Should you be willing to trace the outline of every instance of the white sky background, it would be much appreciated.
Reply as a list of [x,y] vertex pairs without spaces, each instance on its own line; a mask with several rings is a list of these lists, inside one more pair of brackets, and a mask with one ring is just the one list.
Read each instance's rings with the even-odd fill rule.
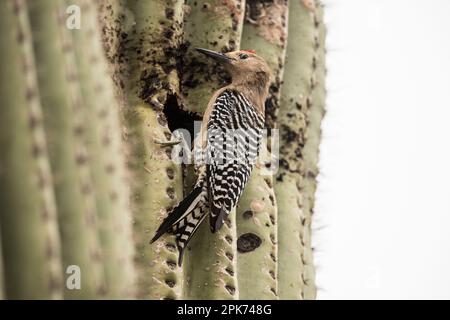
[[383,299],[450,298],[450,0],[328,0],[325,19],[328,26],[328,80],[327,114],[323,124],[323,143],[321,149],[321,171],[314,227],[315,260],[317,264],[318,299]]

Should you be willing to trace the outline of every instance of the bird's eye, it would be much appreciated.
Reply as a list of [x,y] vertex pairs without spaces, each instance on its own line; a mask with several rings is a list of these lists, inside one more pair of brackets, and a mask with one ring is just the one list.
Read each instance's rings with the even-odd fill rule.
[[250,56],[246,55],[248,54],[242,53],[240,55],[239,53],[239,58],[242,60],[244,60],[248,58]]

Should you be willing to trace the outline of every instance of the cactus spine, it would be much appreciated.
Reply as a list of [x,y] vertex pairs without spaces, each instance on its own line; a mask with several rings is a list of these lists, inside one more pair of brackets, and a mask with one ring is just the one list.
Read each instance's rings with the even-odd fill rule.
[[7,63],[0,64],[0,136],[0,145],[3,150],[0,154],[0,201],[2,208],[0,216],[2,228],[1,232],[3,249],[5,289],[6,297],[10,299],[49,299],[62,297],[62,277],[59,240],[55,205],[52,186],[52,176],[50,172],[39,97],[36,81],[36,73],[32,51],[32,43],[25,2],[20,0],[0,2],[0,53]]

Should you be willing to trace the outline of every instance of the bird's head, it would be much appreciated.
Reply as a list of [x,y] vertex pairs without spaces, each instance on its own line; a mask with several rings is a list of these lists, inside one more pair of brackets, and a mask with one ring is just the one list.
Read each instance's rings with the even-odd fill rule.
[[196,50],[220,63],[231,76],[233,82],[259,82],[262,88],[266,88],[270,84],[271,78],[271,70],[263,58],[257,55],[255,51],[250,51],[242,50],[225,53],[221,53],[206,49],[198,48]]

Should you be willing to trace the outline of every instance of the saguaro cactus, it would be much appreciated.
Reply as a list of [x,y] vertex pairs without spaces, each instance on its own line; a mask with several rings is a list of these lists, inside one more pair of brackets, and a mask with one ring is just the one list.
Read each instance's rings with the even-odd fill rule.
[[[171,161],[171,149],[160,145],[156,142],[170,140],[170,133],[163,110],[165,104],[169,104],[177,91],[179,82],[176,67],[182,27],[183,1],[131,1],[103,7],[103,15],[109,19],[103,29],[106,43],[117,44],[120,48],[110,48],[110,61],[116,61],[121,65],[117,83],[123,83],[124,91],[119,88],[126,100],[122,109],[125,122],[125,138],[128,148],[128,165],[131,175],[131,208],[133,213],[136,248],[138,294],[139,298],[168,299],[181,298],[182,272],[176,263],[177,259],[176,247],[173,238],[165,236],[152,247],[148,242],[167,211],[180,200],[182,192],[181,168]],[[115,22],[116,16],[124,22],[119,28]],[[117,42],[117,36],[122,37]],[[132,19],[129,23],[125,19]]]
[[[315,1],[291,1],[289,7],[289,36],[285,69],[281,94],[281,103],[279,121],[281,139],[280,146],[280,169],[277,175],[275,187],[277,197],[279,213],[278,227],[279,233],[279,282],[280,298],[284,299],[315,298],[314,271],[312,264],[312,256],[310,236],[311,217],[305,208],[305,195],[303,187],[308,165],[305,160],[305,144],[307,140],[306,132],[309,121],[308,117],[312,106],[312,96],[317,60],[317,29],[320,24],[317,12],[320,8]],[[315,122],[315,130],[319,123]]]
[[0,201],[2,208],[0,212],[6,296],[11,299],[62,298],[62,275],[56,213],[52,184],[52,176],[50,172],[36,77],[30,30],[27,15],[26,3],[20,0],[0,2],[0,54],[7,63],[0,63],[0,146],[3,150],[0,154]]
[[114,93],[114,87],[103,50],[95,3],[87,0],[70,1],[65,2],[78,5],[82,8],[83,16],[83,26],[79,31],[73,32],[73,42],[80,81],[81,90],[86,107],[87,150],[92,156],[90,162],[95,192],[98,216],[98,224],[107,289],[107,297],[114,298],[130,298],[134,296],[135,273],[132,259],[134,255],[134,246],[132,240],[132,219],[129,204],[129,191],[125,165],[124,150],[121,137],[121,126],[119,116],[119,108]]
[[[318,1],[304,0],[101,0],[6,0],[0,2],[0,54],[6,63],[0,64],[0,157],[0,299],[3,291],[7,298],[63,298],[98,298],[184,299],[315,299],[316,293],[311,238],[311,223],[314,207],[321,120],[324,114],[325,30],[322,7]],[[178,255],[174,236],[164,235],[153,244],[148,243],[165,216],[191,189],[196,178],[192,165],[171,161],[180,149],[172,134],[175,129],[187,129],[192,133],[193,121],[201,118],[214,91],[227,84],[230,79],[221,67],[197,53],[196,46],[219,51],[254,50],[268,62],[273,74],[269,97],[266,102],[266,127],[271,129],[263,145],[261,156],[235,209],[218,232],[212,234],[207,222],[201,226],[186,249],[182,269],[177,265]],[[66,289],[61,278],[69,264],[81,267],[81,290]],[[81,29],[68,29],[66,8],[80,8]],[[280,149],[278,172],[274,165],[277,145]]]
[[86,129],[85,121],[89,115],[82,99],[79,85],[77,72],[74,66],[73,45],[71,39],[63,36],[66,31],[64,15],[65,9],[62,1],[44,0],[42,1],[29,1],[29,13],[33,34],[35,56],[38,61],[38,81],[43,109],[45,129],[49,147],[49,152],[53,173],[62,244],[63,266],[64,271],[69,266],[74,265],[78,266],[82,272],[81,283],[81,290],[74,290],[66,287],[65,298],[94,298],[104,293],[104,282],[100,250],[97,231],[97,215],[94,192],[92,184],[90,162],[86,147]]

